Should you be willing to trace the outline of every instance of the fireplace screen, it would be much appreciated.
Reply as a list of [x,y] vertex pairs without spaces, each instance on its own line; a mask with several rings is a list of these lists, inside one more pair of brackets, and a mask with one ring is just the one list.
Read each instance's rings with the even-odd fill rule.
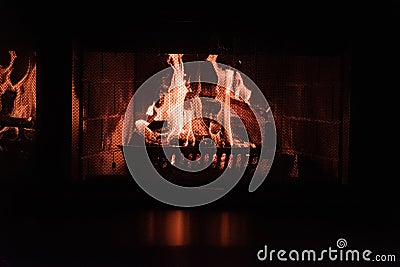
[[[75,51],[73,55],[73,95],[72,100],[73,174],[82,179],[114,178],[129,176],[122,149],[123,145],[137,145],[132,141],[123,140],[122,130],[126,111],[133,95],[143,83],[158,72],[170,67],[171,71],[158,85],[157,100],[145,107],[134,106],[132,111],[134,119],[131,128],[131,136],[143,137],[154,166],[163,176],[179,184],[189,185],[209,182],[219,172],[200,173],[197,177],[189,178],[174,169],[174,165],[187,164],[186,158],[194,162],[209,161],[215,170],[227,168],[244,168],[249,172],[259,163],[257,149],[263,136],[269,134],[267,125],[273,120],[276,128],[276,146],[274,162],[263,162],[270,172],[267,180],[276,183],[288,183],[303,180],[339,183],[347,182],[349,113],[350,89],[346,81],[349,61],[345,54],[319,55],[284,53],[244,54],[235,53],[207,54],[193,53],[189,54],[107,51]],[[214,80],[222,77],[213,62],[224,64],[245,73],[261,90],[268,102],[269,106],[257,106],[252,94],[241,77],[232,72],[231,79],[229,75],[224,75],[225,83],[242,89],[232,90],[230,97],[214,85],[195,81],[194,77],[186,77],[178,71],[183,62],[205,61],[210,63]],[[176,116],[167,133],[163,133],[163,117],[180,98],[194,100],[182,106],[182,118],[199,113],[208,118],[190,120],[184,125],[179,124],[180,116]],[[266,117],[260,127],[252,127],[252,117],[247,115],[246,105],[274,116]],[[211,139],[222,153],[199,155],[197,146],[204,139]],[[182,153],[166,157],[156,148],[166,140],[181,147]],[[225,97],[229,98],[228,105],[242,105],[236,117],[225,111],[219,102]],[[180,80],[185,80],[185,94],[171,93],[171,84]],[[244,154],[234,152],[236,147],[249,147],[252,153]],[[198,96],[209,97],[209,103],[198,101]],[[238,119],[244,122],[244,127],[235,127]],[[222,126],[217,121],[218,116],[227,122]],[[248,140],[242,138],[247,132]]]
[[18,174],[28,174],[32,163],[33,143],[35,139],[36,101],[36,56],[34,52],[28,51],[1,50],[0,53],[0,116],[0,155],[2,164],[2,175],[7,176]]

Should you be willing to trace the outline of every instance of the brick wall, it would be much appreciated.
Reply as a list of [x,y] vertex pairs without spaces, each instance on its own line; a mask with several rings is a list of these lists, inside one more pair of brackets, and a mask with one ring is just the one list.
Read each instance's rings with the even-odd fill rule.
[[343,59],[340,55],[319,56],[277,55],[259,55],[256,60],[256,82],[265,94],[273,112],[277,130],[277,158],[283,155],[292,163],[280,165],[285,169],[279,170],[283,178],[287,175],[291,168],[297,168],[295,176],[311,178],[324,178],[338,181],[345,174],[341,172],[343,154],[348,153],[348,148],[342,146],[343,130],[349,128],[348,121],[343,119],[343,115],[347,106],[342,104],[349,100],[349,95],[343,87],[342,78]]
[[89,177],[95,175],[119,175],[126,174],[127,171],[122,152],[118,146],[121,145],[122,127],[123,116],[126,108],[134,92],[134,57],[133,53],[91,52],[84,52],[82,59],[82,92],[80,101],[81,115],[81,120],[80,124],[81,132],[81,147],[80,156],[82,177]]

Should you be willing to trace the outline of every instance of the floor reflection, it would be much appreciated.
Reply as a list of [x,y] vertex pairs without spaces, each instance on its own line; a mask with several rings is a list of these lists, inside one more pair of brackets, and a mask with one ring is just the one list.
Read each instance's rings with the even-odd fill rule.
[[144,240],[147,245],[155,246],[155,245],[178,246],[183,246],[187,245],[190,241],[190,235],[189,231],[190,227],[190,218],[188,213],[181,210],[172,210],[174,211],[158,212],[151,211],[144,214],[145,220],[144,218],[143,222],[148,225],[144,225],[145,230],[144,235]]
[[177,209],[178,210],[149,211],[139,215],[142,217],[139,221],[143,224],[139,228],[141,238],[145,245],[152,246],[172,246],[176,247],[183,246],[214,246],[227,247],[244,246],[248,244],[248,218],[241,213],[224,211],[222,212],[210,212],[204,213],[193,211]]

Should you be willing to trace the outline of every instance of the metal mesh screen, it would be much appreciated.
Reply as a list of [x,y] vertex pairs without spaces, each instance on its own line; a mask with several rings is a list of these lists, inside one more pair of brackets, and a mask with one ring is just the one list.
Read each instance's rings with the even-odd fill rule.
[[278,55],[264,55],[257,58],[257,82],[263,86],[274,113],[278,139],[277,156],[287,162],[277,164],[279,173],[282,177],[293,176],[292,178],[317,179],[329,181],[340,182],[343,174],[341,168],[343,153],[348,153],[348,147],[344,147],[341,138],[343,138],[343,130],[348,128],[347,121],[343,120],[344,105],[349,99],[349,95],[342,86],[342,56],[314,56]]
[[[267,54],[255,55],[244,55],[220,56],[251,78],[264,93],[273,111],[277,132],[277,152],[271,175],[277,174],[270,180],[283,182],[287,179],[316,179],[339,182],[343,174],[342,170],[343,158],[347,158],[348,148],[343,146],[343,132],[348,129],[348,118],[343,119],[344,109],[349,108],[342,104],[348,102],[349,95],[343,88],[343,60],[341,55],[318,56],[313,55]],[[79,148],[80,175],[84,177],[100,175],[125,175],[127,171],[121,151],[117,145],[121,145],[121,124],[125,110],[135,90],[152,75],[169,66],[165,59],[165,54],[106,52],[83,52],[80,58],[80,83],[81,93],[79,99],[80,113],[78,127],[81,134],[78,144]],[[192,59],[197,59],[195,54]]]
[[121,145],[122,131],[122,121],[125,110],[134,92],[134,53],[94,52],[85,52],[81,58],[76,59],[80,68],[80,79],[79,84],[81,88],[78,99],[79,104],[79,123],[74,123],[75,127],[79,127],[80,137],[78,141],[79,150],[80,176],[85,177],[104,175],[121,175],[127,173],[122,153],[118,145]]

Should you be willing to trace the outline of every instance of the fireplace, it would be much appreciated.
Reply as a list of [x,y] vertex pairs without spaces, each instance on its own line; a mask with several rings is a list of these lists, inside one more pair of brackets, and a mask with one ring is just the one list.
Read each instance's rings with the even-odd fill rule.
[[[177,66],[182,62],[204,61],[210,62],[210,56],[218,62],[234,68],[245,74],[258,86],[268,102],[269,107],[253,107],[257,109],[265,108],[273,116],[264,118],[264,124],[249,130],[252,126],[251,121],[243,128],[235,127],[235,133],[230,129],[216,124],[215,132],[223,133],[219,153],[200,156],[197,149],[202,138],[211,138],[213,119],[192,120],[188,130],[180,127],[176,137],[182,153],[169,158],[161,154],[158,146],[161,142],[162,119],[154,122],[153,108],[160,109],[169,99],[167,94],[173,75],[167,77],[158,85],[165,90],[153,104],[145,107],[133,107],[134,116],[140,117],[132,127],[134,134],[141,135],[145,138],[148,152],[154,165],[163,176],[176,184],[191,185],[204,184],[218,176],[218,168],[244,168],[249,175],[261,162],[258,157],[259,139],[272,133],[265,131],[265,124],[273,120],[276,131],[275,157],[273,162],[264,162],[264,167],[269,171],[268,182],[282,184],[301,182],[332,183],[340,184],[348,182],[349,149],[350,53],[348,49],[341,49],[333,51],[315,51],[311,53],[306,49],[293,49],[287,48],[255,51],[252,46],[238,49],[234,44],[217,42],[207,50],[203,44],[183,52],[181,47],[174,48],[172,44],[154,49],[146,49],[134,47],[106,47],[76,46],[73,51],[72,130],[72,174],[82,180],[103,179],[111,181],[130,176],[121,147],[128,144],[123,139],[123,125],[125,113],[134,94],[150,77],[166,68]],[[184,158],[188,158],[195,163],[208,160],[214,163],[214,172],[203,173],[188,179],[185,175],[174,169],[174,165],[187,164]],[[212,85],[186,81],[194,95],[198,89],[203,96],[211,96],[215,98],[216,92]],[[206,105],[208,109],[206,113],[217,116],[221,111],[221,107],[212,103]],[[247,131],[251,140],[245,144],[240,142],[241,131]],[[249,147],[251,152],[243,154],[235,150],[240,144]],[[235,124],[235,117],[229,117],[230,123]],[[214,69],[215,77],[218,78],[218,70]],[[242,99],[246,97],[247,92],[243,91]],[[192,105],[191,112],[197,112]],[[251,104],[251,91],[248,96]]]

